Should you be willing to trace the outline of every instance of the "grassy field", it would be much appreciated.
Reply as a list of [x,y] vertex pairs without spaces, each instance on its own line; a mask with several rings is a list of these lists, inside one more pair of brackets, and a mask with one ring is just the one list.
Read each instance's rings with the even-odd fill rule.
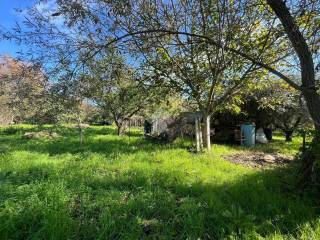
[[[245,150],[239,147],[222,145],[214,145],[211,153],[195,154],[188,151],[188,141],[179,141],[171,145],[163,145],[147,142],[137,130],[130,136],[118,137],[113,127],[93,127],[85,130],[84,144],[80,147],[76,129],[65,127],[55,130],[62,136],[56,139],[26,139],[22,137],[25,131],[35,131],[32,126],[22,126],[12,130],[2,129],[0,135],[0,239],[309,239],[320,239],[320,219],[317,199],[310,197],[311,193],[295,191],[295,183],[294,166],[264,170],[250,168],[234,164],[222,159],[222,155]],[[296,137],[292,143],[286,143],[280,136],[273,143],[245,151],[255,151],[278,152],[290,155],[296,154],[302,140]]]

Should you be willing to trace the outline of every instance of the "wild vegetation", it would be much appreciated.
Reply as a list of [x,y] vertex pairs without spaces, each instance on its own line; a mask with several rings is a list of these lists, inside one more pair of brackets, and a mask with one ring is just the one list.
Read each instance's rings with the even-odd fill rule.
[[50,139],[23,139],[24,132],[40,130],[32,126],[18,126],[11,128],[1,129],[0,142],[1,153],[0,160],[0,184],[0,239],[173,239],[259,239],[263,237],[267,239],[318,239],[320,235],[320,224],[317,213],[317,199],[313,199],[308,191],[297,192],[291,165],[285,167],[266,169],[255,169],[233,164],[221,157],[226,154],[256,151],[269,152],[277,152],[289,155],[297,154],[301,145],[301,138],[297,137],[290,143],[285,143],[283,137],[277,137],[270,145],[248,149],[236,146],[214,145],[215,152],[199,154],[190,153],[187,149],[190,143],[186,140],[180,140],[171,145],[162,145],[151,143],[143,139],[139,130],[135,129],[130,136],[117,136],[115,127],[92,127],[85,130],[87,136],[83,146],[79,145],[76,129],[66,126],[57,128],[60,138]]

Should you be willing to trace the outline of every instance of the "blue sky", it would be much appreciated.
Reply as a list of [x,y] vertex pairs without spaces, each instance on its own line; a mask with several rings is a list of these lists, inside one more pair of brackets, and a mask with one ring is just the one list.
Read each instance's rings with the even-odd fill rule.
[[[21,16],[15,11],[16,8],[20,9],[25,7],[30,6],[36,1],[33,0],[0,0],[0,23],[1,27],[4,27],[9,29],[14,25],[16,21],[18,22],[22,20]],[[20,46],[12,42],[0,40],[0,55],[7,54],[13,55],[14,57],[16,52],[23,48],[23,46]]]

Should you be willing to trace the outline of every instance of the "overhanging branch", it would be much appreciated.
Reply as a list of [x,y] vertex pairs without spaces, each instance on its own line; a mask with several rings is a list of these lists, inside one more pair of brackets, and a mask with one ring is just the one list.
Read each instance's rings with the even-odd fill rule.
[[245,53],[239,50],[226,46],[224,46],[208,37],[208,36],[192,33],[180,31],[171,30],[163,29],[150,29],[148,30],[138,31],[130,33],[125,34],[119,37],[117,37],[113,39],[105,44],[99,47],[104,48],[109,46],[115,43],[123,40],[129,37],[145,34],[160,33],[164,34],[163,33],[171,35],[173,34],[182,35],[199,38],[204,40],[208,43],[217,47],[222,48],[223,48],[228,51],[238,55],[265,69],[282,79],[286,82],[292,87],[298,90],[302,90],[302,87],[297,84],[288,77],[271,66],[262,62],[261,62]]

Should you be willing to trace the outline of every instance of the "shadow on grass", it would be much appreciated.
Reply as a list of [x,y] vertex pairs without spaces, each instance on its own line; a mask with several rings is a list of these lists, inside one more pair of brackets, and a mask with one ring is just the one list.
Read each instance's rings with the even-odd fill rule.
[[[59,138],[51,139],[47,139],[43,138],[39,139],[27,139],[23,137],[23,133],[31,130],[29,129],[21,128],[14,134],[0,134],[0,147],[5,146],[6,150],[12,152],[16,150],[28,151],[38,153],[49,154],[50,156],[70,153],[71,154],[84,153],[88,152],[101,154],[109,156],[124,154],[132,154],[141,151],[148,152],[152,152],[156,150],[169,149],[185,147],[181,144],[171,145],[158,143],[156,144],[145,139],[139,130],[134,132],[129,136],[117,136],[116,130],[110,127],[102,128],[89,128],[84,130],[84,137],[83,144],[80,144],[79,139],[79,134],[77,129],[68,127],[61,127],[56,131],[60,136]],[[33,128],[32,131],[40,131],[36,128]],[[45,130],[49,128],[41,128]]]
[[65,236],[61,239],[156,239],[220,239],[232,236],[241,239],[259,235],[263,237],[270,236],[276,232],[284,235],[289,234],[294,237],[298,237],[303,224],[310,223],[317,218],[314,202],[306,195],[297,195],[292,186],[292,169],[274,169],[242,176],[236,181],[216,184],[212,182],[190,181],[187,174],[179,170],[163,171],[158,168],[147,171],[139,169],[120,170],[116,168],[105,169],[99,168],[80,169],[76,162],[58,171],[51,167],[33,167],[12,173],[0,176],[0,181],[4,183],[0,190],[1,196],[0,203],[2,213],[0,219],[3,224],[0,230],[1,236],[9,236],[13,239],[19,239],[36,237],[45,238],[52,236]]
[[[40,127],[32,126],[22,127],[17,126],[13,127],[14,131],[10,130],[6,133],[5,129],[2,129],[1,133],[0,143],[9,145],[12,150],[17,149],[45,153],[52,155],[71,153],[71,154],[88,151],[110,155],[122,153],[128,154],[136,152],[141,150],[146,151],[152,151],[159,148],[172,148],[172,145],[168,145],[158,142],[154,142],[144,139],[142,132],[140,130],[134,129],[130,132],[130,138],[127,134],[123,136],[117,136],[117,132],[115,128],[109,126],[103,127],[91,127],[84,130],[84,143],[80,147],[79,138],[79,133],[77,128],[68,126],[62,126],[52,127],[44,126]],[[247,151],[273,153],[281,153],[294,155],[301,146],[300,139],[290,142],[286,142],[282,139],[277,138],[266,144],[258,144],[254,147],[248,148],[236,145],[227,145],[236,150],[243,150]],[[40,131],[43,130],[50,130],[58,133],[61,137],[57,139],[47,140],[45,139],[31,140],[21,138],[25,132],[34,131]],[[174,148],[187,148],[191,146],[192,140],[178,141],[180,144],[174,144]],[[102,138],[105,136],[114,136],[111,138]],[[94,136],[98,136],[98,138],[94,138]]]
[[[22,135],[26,132],[35,132],[43,130],[52,131],[57,133],[63,136],[77,136],[79,133],[78,129],[76,125],[69,126],[65,125],[45,125],[41,126],[33,125],[12,125],[14,126],[0,128],[0,134],[3,135],[15,135],[19,134]],[[84,130],[83,131],[90,135],[117,135],[117,131],[114,127],[110,126],[106,126],[102,127],[94,127],[84,128]],[[139,132],[135,131],[135,129],[134,128],[133,133],[139,134]]]
[[[219,181],[219,176],[226,173],[217,171],[207,182],[196,177],[192,177],[183,169],[164,169],[159,165],[146,164],[141,168],[132,166],[128,169],[125,165],[91,165],[81,161],[86,159],[90,153],[99,153],[108,155],[119,154],[133,154],[138,151],[149,152],[180,147],[167,145],[156,145],[139,138],[115,137],[111,128],[87,129],[84,146],[80,147],[77,138],[77,130],[68,128],[60,131],[68,137],[51,140],[28,140],[20,138],[23,130],[18,134],[1,135],[0,144],[9,146],[3,153],[2,160],[10,162],[10,151],[19,150],[56,155],[67,153],[75,154],[72,160],[62,164],[46,164],[26,165],[22,167],[0,169],[0,235],[5,239],[196,239],[220,239],[231,237],[239,239],[270,236],[277,232],[283,235],[289,234],[298,239],[303,225],[318,220],[318,209],[314,207],[316,199],[304,194],[297,194],[294,187],[294,165],[281,169],[273,169],[242,174],[235,180]],[[275,142],[275,152],[279,143]]]
[[274,153],[281,153],[287,155],[293,155],[297,154],[299,150],[302,146],[302,138],[298,137],[296,138],[295,138],[293,142],[287,142],[283,139],[280,138],[274,139],[266,144],[257,143],[255,146],[251,147],[247,147],[238,145],[222,144],[217,144],[219,145],[230,146],[228,147],[232,148],[236,150],[239,150],[251,152],[255,152]]

